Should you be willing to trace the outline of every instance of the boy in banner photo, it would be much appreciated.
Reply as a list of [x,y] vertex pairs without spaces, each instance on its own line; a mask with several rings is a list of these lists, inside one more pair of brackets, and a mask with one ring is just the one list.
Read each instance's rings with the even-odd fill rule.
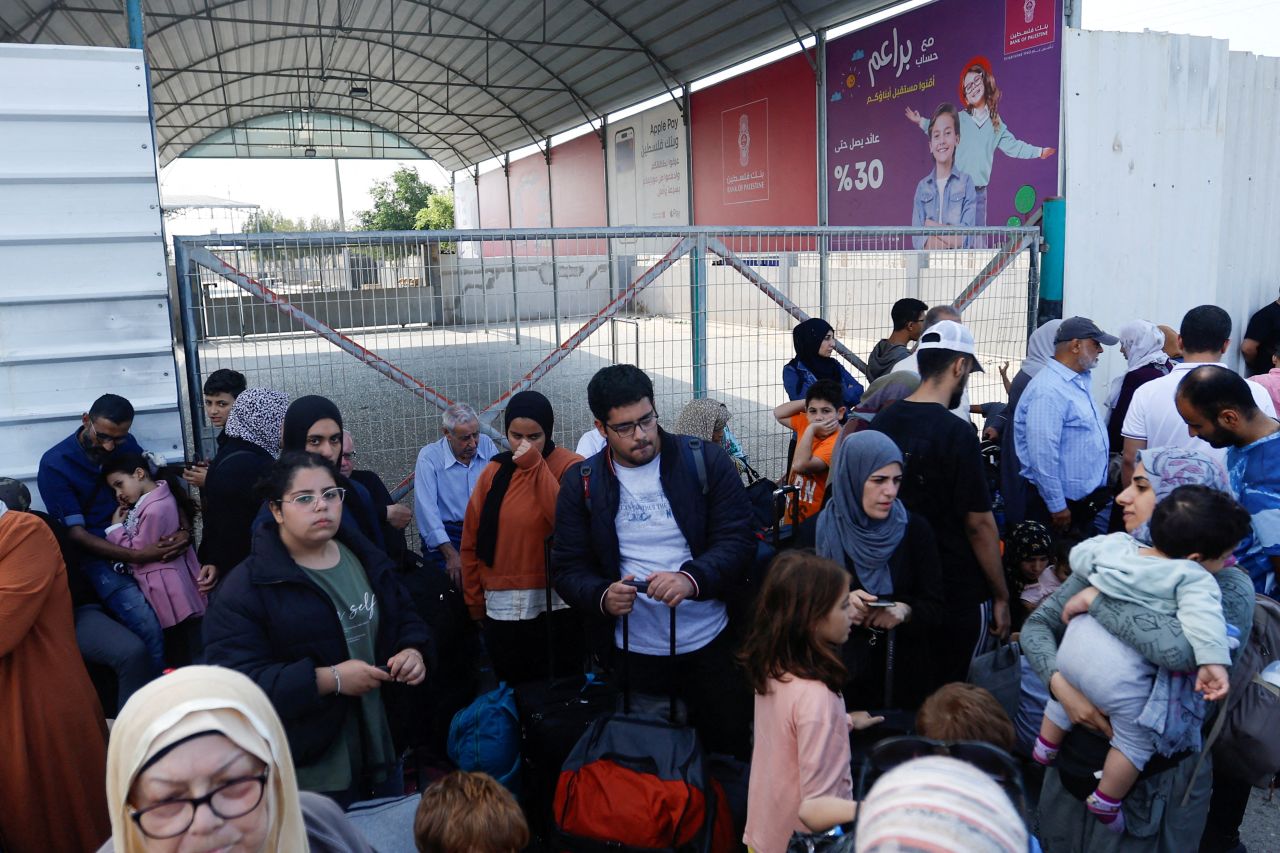
[[[1008,156],[1020,159],[1047,159],[1056,152],[1053,147],[1040,147],[1018,140],[1011,132],[999,113],[1001,95],[988,58],[978,55],[964,64],[959,83],[959,93],[964,109],[959,115],[958,135],[961,141],[955,155],[955,168],[973,178],[976,194],[976,209],[971,225],[987,226],[987,187],[990,181],[995,151],[997,147]],[[905,116],[927,133],[931,133],[931,122],[913,108],[906,107]]]
[[[917,185],[913,203],[912,227],[929,226],[974,227],[976,211],[976,192],[973,178],[956,167],[956,151],[961,142],[960,121],[955,105],[943,102],[935,111],[932,118],[927,124],[930,151],[934,160],[934,167]],[[968,239],[962,236],[941,234],[928,236],[912,236],[915,249],[950,249],[968,247]]]

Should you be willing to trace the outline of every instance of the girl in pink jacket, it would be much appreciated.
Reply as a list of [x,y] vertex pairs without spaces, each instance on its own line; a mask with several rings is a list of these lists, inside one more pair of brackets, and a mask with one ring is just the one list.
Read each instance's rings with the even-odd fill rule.
[[[180,509],[189,523],[195,514],[195,507],[183,488],[167,478],[155,480],[147,459],[136,454],[123,454],[110,460],[101,468],[105,481],[115,492],[120,504],[105,537],[113,544],[132,549],[148,547],[182,527]],[[189,545],[183,552],[166,560],[147,563],[129,563],[129,568],[164,630],[167,662],[170,666],[180,666],[193,662],[200,652],[200,622],[208,604],[198,586],[200,567],[194,548]]]

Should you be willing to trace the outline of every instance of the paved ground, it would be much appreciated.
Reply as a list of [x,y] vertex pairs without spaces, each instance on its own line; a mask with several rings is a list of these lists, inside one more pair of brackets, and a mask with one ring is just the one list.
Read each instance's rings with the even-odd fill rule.
[[1253,793],[1241,832],[1242,840],[1251,853],[1275,853],[1280,850],[1280,799],[1271,793],[1255,789]]

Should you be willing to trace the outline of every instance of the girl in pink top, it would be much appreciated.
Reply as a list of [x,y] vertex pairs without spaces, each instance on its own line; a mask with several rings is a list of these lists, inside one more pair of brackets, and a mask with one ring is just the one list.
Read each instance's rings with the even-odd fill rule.
[[807,552],[789,551],[776,558],[769,571],[757,601],[754,620],[740,654],[755,694],[755,728],[744,841],[753,853],[784,853],[793,831],[810,832],[799,816],[807,802],[847,802],[847,820],[852,820],[854,807],[849,730],[867,727],[881,721],[863,712],[846,713],[840,689],[847,677],[839,647],[847,640],[853,620],[849,600],[849,575],[840,565]]
[[[154,480],[148,460],[136,454],[123,454],[109,460],[101,470],[106,483],[114,490],[121,503],[105,536],[111,543],[133,549],[147,548],[180,527],[180,506],[188,522],[195,517],[195,508],[183,488],[166,479]],[[194,548],[189,546],[184,552],[168,560],[142,564],[130,564],[130,569],[144,596],[155,612],[165,635],[166,661],[171,667],[189,664],[199,651],[200,623],[206,608],[206,599],[198,587],[200,567]]]

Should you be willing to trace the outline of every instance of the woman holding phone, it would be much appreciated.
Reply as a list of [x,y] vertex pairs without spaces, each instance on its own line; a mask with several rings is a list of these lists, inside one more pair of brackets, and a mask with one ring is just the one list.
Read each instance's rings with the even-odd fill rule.
[[[938,551],[932,529],[924,518],[907,510],[898,498],[903,472],[903,456],[895,443],[885,434],[867,429],[849,436],[839,445],[827,483],[830,500],[818,517],[816,548],[818,554],[844,566],[851,574],[854,629],[843,651],[851,679],[843,694],[862,708],[916,708],[938,685],[927,664],[926,629],[939,617],[944,607]],[[887,631],[893,631],[897,656],[914,662],[894,672],[892,702],[885,698]]]

